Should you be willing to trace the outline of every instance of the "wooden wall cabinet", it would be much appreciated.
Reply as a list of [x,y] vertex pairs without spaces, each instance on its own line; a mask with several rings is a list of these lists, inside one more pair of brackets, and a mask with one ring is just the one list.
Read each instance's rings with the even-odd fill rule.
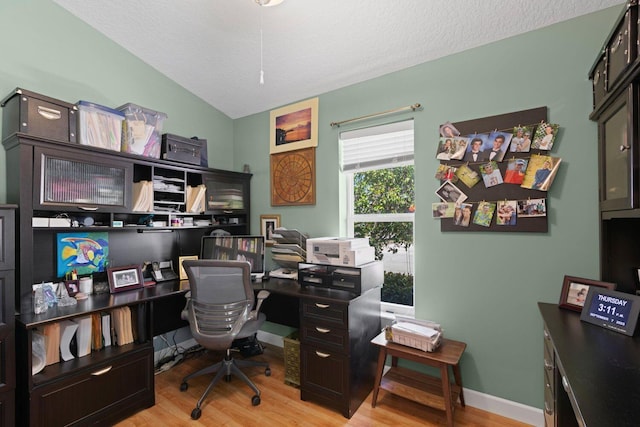
[[[57,233],[107,232],[109,240],[109,266],[120,266],[171,259],[176,267],[180,255],[199,255],[201,237],[219,227],[235,234],[250,234],[250,174],[212,169],[137,156],[16,133],[3,139],[7,162],[7,200],[20,206],[15,227],[0,214],[0,229],[3,237],[13,237],[4,230],[16,231],[20,244],[15,251],[19,267],[15,286],[13,278],[13,258],[3,259],[4,255],[13,254],[13,243],[7,238],[8,252],[3,244],[0,254],[0,286],[3,305],[0,315],[0,344],[8,356],[0,360],[7,366],[0,369],[0,416],[6,416],[4,425],[14,425],[13,408],[17,407],[16,421],[22,425],[110,424],[154,403],[153,356],[153,337],[185,325],[178,314],[184,305],[183,293],[173,290],[161,292],[163,285],[156,285],[157,296],[152,288],[115,294],[94,295],[72,307],[55,307],[44,314],[34,315],[32,305],[32,284],[59,280],[56,263]],[[136,323],[146,332],[135,343],[122,346],[112,346],[79,358],[47,366],[42,372],[32,375],[32,332],[51,323],[126,306],[136,307],[145,314]],[[224,204],[208,203],[202,212],[187,212],[186,188],[206,185],[208,200],[228,200]],[[159,183],[153,187],[151,212],[134,211],[134,184],[143,180]],[[39,226],[32,221],[34,217],[48,221],[58,217],[69,218],[69,222],[52,226]],[[193,217],[193,226],[172,226],[172,220]],[[96,273],[93,282],[106,281],[106,273]],[[16,405],[12,400],[16,373],[18,380]]]
[[638,269],[640,265],[640,244],[635,237],[640,230],[640,57],[638,51],[640,19],[638,1],[629,1],[611,31],[590,72],[593,88],[593,110],[589,117],[598,124],[599,182],[600,230],[600,263],[602,280],[617,283],[617,290],[633,294],[639,289]]

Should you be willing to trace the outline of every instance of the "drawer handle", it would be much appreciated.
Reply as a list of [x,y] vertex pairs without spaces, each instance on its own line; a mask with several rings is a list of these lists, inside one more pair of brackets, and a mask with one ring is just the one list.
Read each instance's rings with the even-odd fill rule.
[[98,207],[83,206],[79,206],[78,208],[85,211],[97,211],[98,209]]
[[329,308],[330,306],[331,305],[325,304],[315,303],[316,307],[323,309]]
[[60,111],[45,107],[41,106],[37,106],[37,113],[46,119],[51,120],[57,120],[61,118],[61,113]]
[[631,147],[628,145],[620,145],[619,150],[621,152],[623,152],[630,149]]
[[553,370],[554,367],[553,364],[550,363],[545,360],[544,363],[544,365],[545,369],[550,371]]
[[316,350],[315,352],[317,356],[322,357],[320,358],[325,358],[330,357],[330,354],[326,353],[320,352]]
[[614,53],[615,53],[622,43],[623,39],[623,37],[622,33],[620,33],[616,42],[616,44],[611,47],[611,52]]
[[92,373],[91,375],[94,376],[99,376],[104,374],[108,372],[112,369],[112,366],[109,366],[105,368],[98,371]]
[[597,85],[600,79],[600,72],[599,70],[595,73],[593,82],[594,86]]
[[550,335],[546,329],[544,331],[543,329],[544,338],[546,339],[550,339]]
[[332,331],[329,329],[317,327],[315,328],[318,332],[323,333],[328,333]]
[[562,378],[562,384],[564,389],[568,394],[572,394],[572,391],[568,381],[564,375]]
[[545,412],[549,415],[553,415],[553,408],[549,406],[548,402],[545,401],[544,405],[545,407]]

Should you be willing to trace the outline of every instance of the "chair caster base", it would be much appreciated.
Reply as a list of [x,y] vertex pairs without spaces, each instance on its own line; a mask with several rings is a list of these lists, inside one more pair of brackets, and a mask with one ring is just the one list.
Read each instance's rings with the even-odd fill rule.
[[188,388],[188,384],[186,382],[182,382],[184,383],[181,383],[180,387],[180,391],[183,392],[187,390]]
[[271,372],[270,368],[266,368],[265,371],[265,376],[267,376],[267,377],[271,376]]
[[201,409],[196,407],[196,408],[193,409],[191,413],[191,418],[194,420],[196,420],[200,418],[201,416]]
[[254,395],[251,401],[253,406],[258,406],[261,402],[260,396],[256,395]]

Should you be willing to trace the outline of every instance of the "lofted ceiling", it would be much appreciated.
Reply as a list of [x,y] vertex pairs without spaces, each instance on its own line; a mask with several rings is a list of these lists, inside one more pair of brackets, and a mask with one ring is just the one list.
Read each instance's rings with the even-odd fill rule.
[[[275,7],[261,7],[252,0],[53,0],[59,5],[198,97],[234,119],[271,109],[425,62],[616,5],[623,5],[624,0],[398,0],[373,2],[369,0],[287,0]],[[264,85],[259,82],[261,68],[264,72]],[[262,31],[262,67],[261,62],[261,27]]]

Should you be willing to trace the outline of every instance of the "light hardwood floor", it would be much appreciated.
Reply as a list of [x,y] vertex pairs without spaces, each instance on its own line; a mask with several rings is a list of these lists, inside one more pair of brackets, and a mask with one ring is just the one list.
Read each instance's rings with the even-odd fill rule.
[[[284,383],[284,366],[282,348],[267,345],[264,354],[254,358],[270,362],[272,375],[266,378],[263,368],[253,368],[245,371],[261,391],[261,404],[255,407],[251,405],[252,391],[240,380],[234,377],[230,383],[222,381],[212,390],[202,407],[202,416],[198,421],[191,420],[190,413],[212,377],[206,376],[191,380],[187,391],[181,392],[179,387],[183,377],[199,368],[218,361],[222,355],[201,353],[155,376],[156,404],[115,425],[120,427],[165,426],[259,426],[263,427],[298,426],[408,426],[446,426],[445,413],[390,394],[381,389],[376,408],[371,408],[371,392],[351,419],[344,418],[341,414],[317,404],[300,400],[298,389]],[[463,408],[457,403],[455,414],[455,426],[502,427],[519,427],[527,425],[468,406]]]

